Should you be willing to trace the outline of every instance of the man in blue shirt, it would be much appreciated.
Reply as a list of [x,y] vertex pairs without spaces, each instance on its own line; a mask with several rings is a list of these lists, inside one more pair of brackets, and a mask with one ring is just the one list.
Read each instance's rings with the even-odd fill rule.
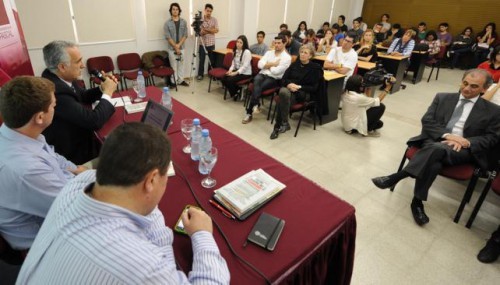
[[35,77],[22,76],[12,80],[2,87],[0,98],[0,112],[3,118],[4,122],[0,129],[0,234],[15,250],[26,250],[30,248],[36,236],[53,201],[64,185],[78,173],[87,168],[75,165],[61,156],[54,152],[53,148],[46,143],[42,131],[50,125],[53,119],[56,102],[54,94],[54,84],[46,79]]
[[182,213],[182,220],[185,230],[191,238],[193,253],[192,271],[187,276],[177,269],[172,245],[174,237],[171,229],[166,226],[164,218],[157,206],[166,189],[168,177],[167,171],[170,160],[171,146],[169,140],[159,128],[143,123],[136,122],[124,124],[116,128],[107,138],[101,150],[97,173],[93,170],[86,171],[67,184],[54,202],[40,231],[23,265],[16,284],[122,284],[229,284],[230,279],[227,265],[220,253],[212,234],[212,221],[206,213],[192,207]]

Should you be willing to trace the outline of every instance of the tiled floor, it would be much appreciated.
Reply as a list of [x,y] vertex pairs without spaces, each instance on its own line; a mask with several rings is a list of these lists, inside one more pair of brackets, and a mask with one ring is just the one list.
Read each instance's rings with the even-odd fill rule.
[[[416,85],[407,82],[407,89],[386,97],[384,103],[387,107],[383,120],[385,125],[379,138],[364,138],[357,135],[347,135],[342,131],[340,120],[312,129],[312,121],[306,119],[300,129],[298,137],[292,137],[298,118],[291,119],[292,130],[272,141],[268,138],[272,130],[270,122],[266,121],[267,109],[263,107],[263,113],[254,116],[253,121],[247,125],[240,124],[245,112],[242,103],[222,99],[223,91],[218,84],[212,85],[212,92],[208,94],[208,79],[192,83],[191,87],[180,87],[178,92],[173,92],[174,97],[295,170],[322,186],[329,191],[355,206],[358,225],[355,262],[352,284],[498,284],[500,279],[500,260],[489,266],[476,261],[476,254],[499,224],[500,210],[500,197],[490,193],[471,229],[466,229],[464,225],[469,216],[472,206],[467,205],[459,225],[452,221],[467,184],[440,177],[433,184],[426,207],[431,222],[423,227],[417,226],[412,218],[409,206],[412,197],[413,179],[406,179],[398,184],[395,192],[380,190],[371,183],[370,178],[394,172],[398,166],[408,138],[420,133],[420,119],[437,92],[452,92],[457,90],[463,71],[443,69],[438,82],[432,79],[430,83],[423,81]],[[485,182],[480,182],[472,199],[474,205]],[[427,69],[423,77],[429,75]]]

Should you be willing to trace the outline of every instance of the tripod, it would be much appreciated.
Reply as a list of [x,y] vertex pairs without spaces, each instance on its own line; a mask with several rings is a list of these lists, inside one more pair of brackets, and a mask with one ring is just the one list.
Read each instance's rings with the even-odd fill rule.
[[[205,53],[206,58],[208,54],[208,52],[199,32],[200,31],[195,31],[195,37],[193,51],[193,58],[192,56],[190,75],[189,77],[191,82],[193,83],[192,86],[192,94],[194,94],[194,89],[196,82],[196,80],[194,80],[195,74],[193,74],[196,70],[196,58],[198,57],[199,53],[199,43],[201,43],[201,47],[202,46]],[[213,68],[213,66],[211,62],[209,55],[208,57],[208,69]],[[200,68],[204,68],[204,66]]]

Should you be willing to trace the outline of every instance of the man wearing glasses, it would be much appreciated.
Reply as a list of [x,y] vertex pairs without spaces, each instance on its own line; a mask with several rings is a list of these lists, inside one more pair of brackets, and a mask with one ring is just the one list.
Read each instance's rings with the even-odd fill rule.
[[352,49],[354,41],[354,36],[348,33],[344,39],[341,47],[332,48],[328,55],[324,63],[324,69],[328,70],[332,70],[338,73],[347,75],[346,76],[345,80],[350,77],[353,73],[357,64],[358,56],[356,52]]

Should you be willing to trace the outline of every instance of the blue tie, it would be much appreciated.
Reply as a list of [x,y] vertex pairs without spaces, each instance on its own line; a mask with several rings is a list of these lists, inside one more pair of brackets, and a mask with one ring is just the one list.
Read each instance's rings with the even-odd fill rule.
[[457,122],[458,122],[463,113],[464,107],[465,104],[471,102],[469,99],[461,99],[459,104],[455,109],[451,117],[446,126],[446,128],[450,133]]

